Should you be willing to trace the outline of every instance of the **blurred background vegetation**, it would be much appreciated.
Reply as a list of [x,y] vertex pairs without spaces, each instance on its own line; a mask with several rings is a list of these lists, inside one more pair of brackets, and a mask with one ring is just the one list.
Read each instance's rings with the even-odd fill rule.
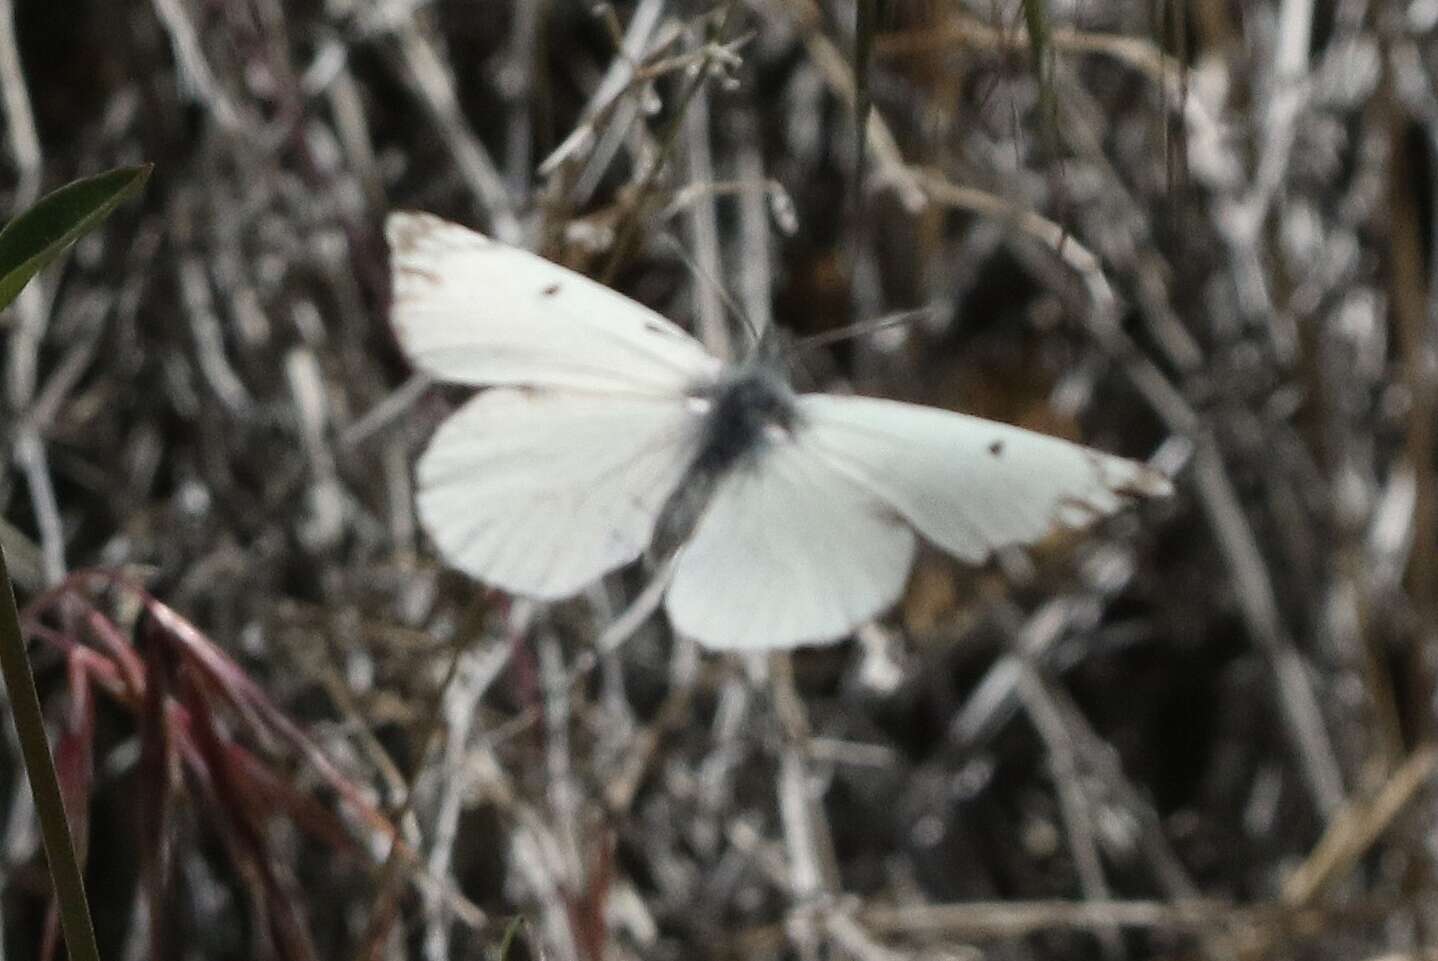
[[[429,0],[0,0],[0,96],[6,217],[60,183],[122,164],[156,163],[149,186],[1,315],[0,523],[69,786],[85,813],[92,906],[105,958],[481,958],[522,918],[510,955],[558,959],[1431,958],[1435,949],[1434,696],[1438,586],[1434,509],[1438,7],[1432,0],[731,0]],[[457,397],[411,375],[388,327],[383,215],[396,206],[431,210],[601,277],[735,353],[731,309],[800,338],[911,310],[915,319],[808,354],[804,385],[917,400],[1022,424],[1149,461],[1177,478],[1177,496],[977,572],[925,555],[898,611],[848,644],[758,663],[703,656],[655,622],[595,665],[591,641],[645,582],[637,572],[547,613],[508,603],[441,569],[412,517],[412,461]],[[42,952],[49,889],[13,742],[0,778],[5,953],[26,959]],[[862,168],[855,117],[868,104]],[[407,840],[388,862],[388,823]]]

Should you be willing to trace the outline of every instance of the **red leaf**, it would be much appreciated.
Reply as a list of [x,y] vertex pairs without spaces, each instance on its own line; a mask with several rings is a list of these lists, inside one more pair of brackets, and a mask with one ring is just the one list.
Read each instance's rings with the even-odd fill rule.
[[301,755],[370,828],[395,838],[398,832],[385,816],[366,800],[360,787],[342,773],[322,749],[280,711],[232,659],[193,625],[163,603],[147,595],[141,595],[147,609],[186,653],[192,656],[194,666],[213,682],[222,696],[239,711],[250,727],[251,733],[260,738],[276,737]]

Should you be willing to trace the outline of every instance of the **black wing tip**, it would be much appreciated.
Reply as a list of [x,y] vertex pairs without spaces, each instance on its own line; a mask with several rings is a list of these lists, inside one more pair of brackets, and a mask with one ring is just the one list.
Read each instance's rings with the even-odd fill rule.
[[1170,478],[1162,472],[1144,464],[1135,464],[1133,474],[1114,487],[1115,492],[1131,498],[1146,497],[1158,498],[1169,497],[1174,493],[1174,487]]
[[1055,506],[1050,534],[1060,531],[1076,532],[1085,530],[1105,518],[1115,514],[1142,498],[1158,498],[1170,496],[1174,491],[1172,481],[1162,472],[1142,463],[1115,456],[1092,452],[1092,464],[1101,490],[1112,497],[1100,497],[1097,501],[1078,496],[1062,496]]
[[1164,473],[1141,462],[1091,451],[1093,468],[1101,485],[1116,494],[1131,499],[1142,497],[1167,497],[1173,495],[1174,489],[1171,479]]

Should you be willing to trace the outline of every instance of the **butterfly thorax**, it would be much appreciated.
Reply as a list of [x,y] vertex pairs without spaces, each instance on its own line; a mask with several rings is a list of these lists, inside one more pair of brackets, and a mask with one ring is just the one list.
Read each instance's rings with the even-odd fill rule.
[[756,364],[743,367],[720,380],[695,392],[694,401],[702,407],[704,420],[698,453],[694,465],[695,471],[714,476],[749,462],[769,444],[792,433],[797,423],[798,411],[795,395],[786,382],[774,371]]

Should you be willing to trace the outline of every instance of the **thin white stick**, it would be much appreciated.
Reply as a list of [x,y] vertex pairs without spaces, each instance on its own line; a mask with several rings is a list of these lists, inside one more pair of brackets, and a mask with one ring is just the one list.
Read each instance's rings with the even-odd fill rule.
[[508,244],[519,246],[523,244],[523,232],[505,181],[486,149],[470,128],[460,109],[453,79],[448,66],[411,20],[397,29],[395,38],[401,65],[413,88],[430,113],[466,184],[489,218],[489,230],[494,236]]

